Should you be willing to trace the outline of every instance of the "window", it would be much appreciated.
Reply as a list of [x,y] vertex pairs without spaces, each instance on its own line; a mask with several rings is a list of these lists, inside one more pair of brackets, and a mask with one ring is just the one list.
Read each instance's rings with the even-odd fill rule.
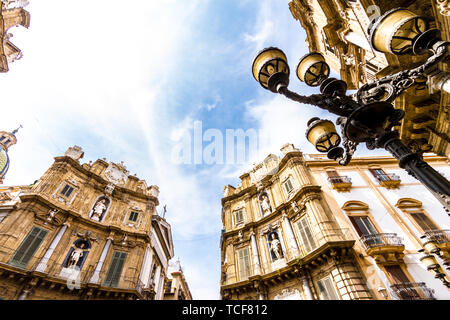
[[297,223],[298,227],[304,248],[306,252],[307,253],[317,248],[317,244],[312,234],[312,230],[308,220],[307,216],[305,216]]
[[115,287],[118,285],[127,254],[126,252],[114,251],[112,260],[111,262],[105,279],[104,286]]
[[369,235],[378,234],[378,232],[372,223],[368,216],[349,216],[349,218],[355,228],[357,232],[360,237]]
[[288,179],[284,184],[284,186],[288,194],[294,189],[292,184],[291,179]]
[[241,209],[236,211],[235,212],[235,224],[238,225],[244,223],[244,219],[243,210]]
[[137,212],[132,211],[130,214],[129,219],[129,221],[136,222],[139,215]]
[[340,298],[337,292],[333,281],[330,276],[328,276],[318,281],[317,283],[319,291],[320,300],[340,300]]
[[369,170],[375,178],[381,181],[386,181],[390,180],[390,177],[383,171],[385,170],[379,169],[369,169]]
[[250,255],[250,251],[248,247],[238,250],[238,259],[239,273],[240,279],[241,281],[246,280],[250,275],[251,277],[251,266]]
[[66,184],[60,193],[66,197],[69,197],[73,191],[74,189],[73,187],[67,184]]
[[414,220],[423,233],[434,230],[439,230],[439,229],[424,212],[419,211],[417,212],[409,212],[409,214]]
[[390,281],[394,285],[391,286],[394,290],[400,297],[401,299],[405,299],[409,300],[414,299],[420,299],[420,294],[409,285],[410,281],[407,276],[399,265],[393,265],[391,266],[384,266]]
[[18,267],[25,268],[33,256],[34,254],[41,244],[46,235],[49,232],[45,230],[38,227],[34,227],[30,232],[17,250],[12,258],[11,257],[10,264]]
[[332,184],[335,183],[344,183],[344,180],[341,178],[336,170],[326,170],[326,172],[328,176],[329,179],[328,179]]

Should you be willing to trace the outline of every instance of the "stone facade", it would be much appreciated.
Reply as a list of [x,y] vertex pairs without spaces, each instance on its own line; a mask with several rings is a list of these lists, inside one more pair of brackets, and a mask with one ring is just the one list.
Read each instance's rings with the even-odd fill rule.
[[80,147],[69,148],[64,157],[58,157],[40,179],[30,186],[2,187],[0,203],[0,298],[5,299],[162,299],[163,283],[167,271],[169,259],[173,257],[173,249],[170,226],[156,211],[159,191],[157,186],[147,186],[145,181],[129,174],[123,163],[117,164],[99,159],[93,163],[79,163],[84,154]]
[[[427,55],[415,56],[410,55],[400,56],[378,52],[371,48],[369,36],[367,30],[372,20],[377,17],[394,8],[403,7],[427,18],[430,22],[430,28],[439,28],[443,40],[450,41],[450,5],[448,1],[428,0],[379,1],[365,0],[293,0],[288,4],[293,16],[306,29],[308,50],[321,52],[332,69],[333,68],[348,85],[348,89],[356,89],[381,77],[403,70],[415,67],[426,60]],[[426,152],[431,151],[441,155],[450,156],[450,125],[449,106],[450,93],[442,88],[442,80],[448,79],[449,62],[442,62],[435,71],[430,73],[427,83],[421,82],[416,84],[395,100],[395,107],[406,111],[406,115],[399,128],[401,139],[415,151]]]
[[[270,155],[260,164],[241,176],[241,186],[226,186],[222,214],[221,260],[222,264],[221,294],[223,299],[341,299],[348,300],[371,299],[402,299],[412,297],[398,294],[402,285],[422,299],[434,298],[446,299],[450,297],[448,291],[420,262],[418,251],[422,248],[421,237],[423,233],[413,227],[414,219],[402,217],[402,207],[417,206],[417,212],[433,212],[433,218],[443,235],[449,227],[449,219],[440,202],[419,183],[399,168],[396,159],[389,157],[356,158],[346,167],[340,167],[334,162],[321,155],[305,155],[289,144],[282,148],[283,156]],[[364,217],[373,213],[374,224],[380,222],[374,240],[361,234],[352,221]],[[427,155],[426,160],[439,171],[450,172],[446,158]],[[392,272],[403,272],[408,279],[400,283],[391,277]],[[373,242],[380,244],[384,239],[388,245],[372,246]],[[268,204],[263,204],[264,194],[268,196]],[[393,181],[389,184],[383,173]],[[417,201],[408,199],[414,195]],[[343,185],[336,189],[335,184]]]
[[26,28],[28,28],[30,24],[30,14],[22,8],[27,5],[29,1],[23,0],[1,0],[0,5],[0,72],[8,72],[9,69],[8,64],[22,58],[22,51],[9,40],[12,36],[12,34],[8,33],[11,27],[20,25]]

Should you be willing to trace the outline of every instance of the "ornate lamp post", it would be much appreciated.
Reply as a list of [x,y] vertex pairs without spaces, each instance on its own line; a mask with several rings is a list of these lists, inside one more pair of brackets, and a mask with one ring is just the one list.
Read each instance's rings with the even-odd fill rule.
[[[428,60],[418,67],[393,74],[364,85],[352,96],[346,95],[347,85],[344,81],[329,77],[330,69],[322,55],[316,52],[310,53],[301,58],[296,70],[298,79],[310,86],[320,86],[320,94],[304,96],[288,90],[290,71],[285,54],[278,48],[270,47],[261,51],[254,60],[252,68],[253,75],[262,87],[275,93],[279,93],[294,101],[319,107],[339,116],[336,122],[340,126],[341,130],[343,148],[339,146],[341,140],[331,121],[314,118],[309,121],[306,136],[319,152],[327,152],[328,157],[337,161],[342,165],[348,165],[359,143],[365,143],[368,149],[384,148],[397,158],[400,166],[430,189],[445,196],[450,196],[450,182],[420,158],[420,155],[413,152],[400,141],[398,132],[394,130],[406,113],[402,110],[395,109],[392,104],[394,100],[417,81],[425,81],[427,73],[433,70],[438,63],[448,58],[448,42],[441,40],[439,30],[430,29],[426,20],[410,11],[400,8],[388,12],[374,21],[369,28],[372,44],[375,50],[392,53],[398,55],[432,53]],[[449,87],[443,84],[442,88]]]

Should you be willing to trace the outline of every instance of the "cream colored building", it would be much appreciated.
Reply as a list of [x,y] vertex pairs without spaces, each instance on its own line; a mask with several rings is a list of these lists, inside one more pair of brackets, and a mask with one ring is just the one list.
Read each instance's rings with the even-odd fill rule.
[[[381,77],[414,67],[426,60],[427,55],[416,56],[408,55],[399,56],[389,53],[382,53],[372,49],[368,32],[368,28],[372,20],[390,10],[400,7],[406,8],[415,13],[426,17],[430,22],[430,28],[440,29],[443,40],[450,41],[450,2],[442,0],[404,0],[398,1],[382,0],[293,0],[288,3],[293,17],[300,22],[301,26],[305,29],[307,36],[306,42],[310,52],[316,51],[322,53],[330,67],[335,70],[348,85],[348,89],[359,89],[363,84],[372,82]],[[431,151],[441,155],[450,156],[450,118],[449,113],[450,93],[442,88],[444,81],[449,87],[449,62],[442,62],[428,77],[427,86],[423,82],[417,83],[395,100],[395,107],[406,111],[406,115],[399,128],[401,140],[415,151]]]
[[[440,235],[443,258],[448,260],[450,219],[439,201],[420,184],[399,168],[396,160],[391,157],[378,157],[356,158],[346,167],[341,167],[322,155],[304,155],[292,145],[288,144],[281,149],[282,156],[270,155],[250,171],[241,175],[241,185],[235,187],[227,185],[224,192],[222,219],[221,255],[222,269],[221,294],[223,299],[341,299],[348,300],[371,299],[450,299],[450,293],[440,280],[435,279],[420,260],[421,255],[417,251],[422,249],[423,235]],[[450,171],[447,158],[427,155],[426,160],[436,169],[450,177]]]
[[192,296],[182,268],[179,259],[178,261],[169,264],[169,268],[168,270],[164,288],[164,300],[193,300]]
[[159,190],[157,186],[148,186],[146,182],[129,173],[123,163],[106,162],[104,158],[88,163],[80,163],[84,153],[80,147],[75,146],[68,149],[64,156],[59,156],[39,180],[30,186],[0,187],[0,299],[162,299],[164,280],[167,274],[168,262],[173,256],[173,248],[170,225],[157,212]]
[[9,69],[8,64],[22,58],[22,53],[20,49],[13,44],[9,39],[13,36],[9,32],[11,27],[18,26],[20,25],[26,28],[28,28],[30,24],[30,14],[22,8],[27,5],[29,1],[23,0],[1,0],[0,5],[0,72],[8,72]]

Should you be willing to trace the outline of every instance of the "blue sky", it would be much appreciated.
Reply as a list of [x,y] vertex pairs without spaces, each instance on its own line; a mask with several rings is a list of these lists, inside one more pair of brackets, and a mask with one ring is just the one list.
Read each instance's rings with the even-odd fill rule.
[[[219,299],[220,261],[221,199],[224,185],[239,183],[239,175],[270,153],[278,153],[283,143],[292,142],[305,153],[316,153],[304,137],[307,120],[314,116],[328,117],[320,110],[293,103],[261,88],[251,75],[251,64],[258,51],[269,46],[277,46],[285,51],[292,71],[307,49],[304,32],[299,23],[292,18],[287,1],[213,0],[141,0],[119,1],[55,0],[35,1],[25,8],[32,14],[30,29],[13,28],[11,41],[24,51],[24,58],[11,64],[9,73],[0,75],[1,105],[0,130],[12,130],[22,123],[24,128],[17,134],[18,144],[10,149],[11,166],[4,185],[28,184],[39,178],[51,164],[55,156],[63,155],[68,146],[79,145],[85,152],[84,162],[101,158],[116,162],[124,161],[130,173],[160,187],[160,211],[165,203],[168,210],[166,217],[172,228],[175,247],[175,258],[179,258],[195,299]],[[229,164],[175,163],[170,155],[183,138],[193,134],[194,121],[201,121],[203,130],[215,129],[225,134],[226,129],[250,129],[263,132],[256,153],[252,153],[244,163]],[[291,73],[291,88],[304,94],[317,93],[316,89],[300,84],[295,75]]]

